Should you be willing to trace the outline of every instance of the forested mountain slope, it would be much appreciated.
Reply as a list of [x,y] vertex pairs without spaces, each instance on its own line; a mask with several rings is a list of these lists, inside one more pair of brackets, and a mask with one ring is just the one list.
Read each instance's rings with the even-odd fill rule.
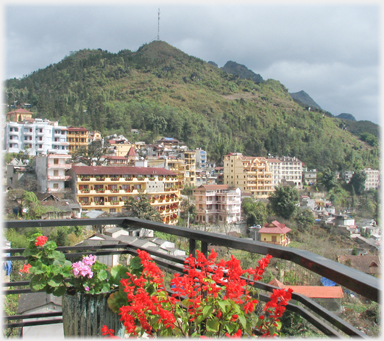
[[148,143],[161,136],[173,137],[186,143],[190,148],[201,147],[209,152],[209,159],[219,162],[227,152],[238,152],[253,156],[282,155],[297,156],[311,168],[353,169],[363,166],[378,167],[378,148],[361,141],[347,130],[340,127],[340,120],[321,110],[306,110],[294,101],[284,86],[279,81],[269,80],[258,83],[229,74],[200,59],[190,56],[162,41],[156,41],[142,46],[137,52],[123,50],[118,53],[111,53],[101,50],[82,50],[71,54],[58,63],[19,79],[6,80],[5,99],[10,104],[17,99],[19,103],[30,103],[37,117],[59,120],[61,125],[83,126],[92,130],[99,130],[104,134],[112,133],[123,134],[133,140],[138,140],[129,134],[131,129],[139,129],[141,133],[139,139]]

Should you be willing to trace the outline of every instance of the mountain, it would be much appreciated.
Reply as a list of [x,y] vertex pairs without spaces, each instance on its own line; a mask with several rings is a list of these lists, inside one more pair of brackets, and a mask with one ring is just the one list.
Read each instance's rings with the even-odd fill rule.
[[[293,100],[286,87],[276,80],[256,81],[231,74],[211,64],[183,52],[162,41],[154,41],[141,47],[135,52],[128,50],[112,53],[100,49],[96,50],[85,49],[72,53],[57,64],[52,64],[25,77],[6,81],[4,98],[7,103],[30,103],[35,117],[58,120],[61,125],[83,126],[91,130],[100,130],[103,135],[122,134],[132,141],[143,141],[150,143],[162,136],[173,137],[184,142],[191,148],[202,148],[208,152],[208,158],[220,164],[224,155],[230,152],[239,152],[251,156],[283,155],[299,157],[309,168],[354,169],[360,165],[378,168],[378,147],[365,142],[340,125],[341,120],[332,117],[320,109],[308,111]],[[131,133],[131,129],[139,129],[140,136]]]
[[228,61],[221,69],[226,72],[237,76],[242,79],[250,79],[254,81],[255,83],[259,83],[263,82],[263,78],[258,74],[255,73],[251,70],[250,70],[245,66],[232,61]]
[[294,93],[290,93],[290,94],[295,101],[300,103],[304,105],[305,107],[309,107],[318,109],[322,109],[321,108],[304,90]]
[[349,120],[354,121],[356,121],[355,117],[353,115],[346,113],[342,113],[334,117],[341,119]]

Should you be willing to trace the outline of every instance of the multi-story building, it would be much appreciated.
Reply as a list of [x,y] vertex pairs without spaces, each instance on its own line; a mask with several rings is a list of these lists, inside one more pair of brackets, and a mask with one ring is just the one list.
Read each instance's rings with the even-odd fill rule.
[[347,183],[349,183],[354,173],[354,171],[342,171],[340,175],[343,180]]
[[34,166],[39,188],[39,192],[45,193],[71,192],[70,184],[71,176],[66,173],[71,168],[72,164],[68,162],[71,158],[71,156],[67,154],[66,155],[56,154],[50,154],[42,156],[37,156],[34,161]]
[[280,159],[272,158],[268,158],[267,160],[269,164],[270,168],[270,170],[272,173],[272,183],[274,187],[275,187],[279,186],[280,183],[282,178],[281,175],[281,167],[282,161],[278,160]]
[[146,194],[149,198],[151,205],[159,211],[164,223],[174,225],[177,223],[178,219],[179,206],[181,201],[180,191],[182,188],[182,184],[175,173],[164,168],[144,167],[116,166],[79,166],[75,165],[68,171],[72,177],[72,190],[76,195],[77,200],[84,211],[91,210],[101,210],[110,213],[120,213],[129,197],[136,196],[141,193]]
[[238,222],[241,220],[241,192],[240,188],[236,188],[225,185],[201,185],[194,190],[195,202],[197,210],[197,214],[196,221],[202,223],[229,223],[227,224]]
[[267,159],[268,162],[271,166],[271,170],[273,173],[273,182],[274,186],[278,186],[282,181],[290,181],[294,183],[297,189],[302,189],[303,187],[302,183],[303,171],[303,162],[299,160],[299,159],[295,157],[290,157],[284,156],[282,157],[271,157]]
[[317,171],[316,169],[308,170],[307,168],[303,168],[302,174],[303,172],[303,184],[309,185],[313,185],[317,183]]
[[59,126],[57,122],[52,122],[48,120],[36,118],[37,119],[26,119],[20,123],[18,122],[8,122],[5,126],[4,143],[5,141],[5,150],[10,153],[17,153],[26,150],[30,156],[40,155],[44,155],[49,153],[68,154],[67,129],[65,126]]
[[196,168],[199,169],[205,170],[207,166],[207,155],[206,151],[202,150],[198,148],[197,150],[196,148]]
[[365,186],[365,190],[367,191],[371,189],[378,189],[380,184],[380,179],[379,170],[374,170],[370,168],[364,169],[364,171],[366,175]]
[[242,191],[251,193],[256,198],[268,198],[274,190],[274,187],[272,183],[272,173],[268,162],[265,157],[252,157],[244,156],[240,153],[231,153],[224,156],[224,171],[223,180],[224,184],[234,187],[239,187]]
[[185,184],[192,187],[195,187],[196,183],[196,152],[194,151],[186,151],[188,150],[184,151],[185,172]]
[[69,153],[74,153],[75,151],[81,147],[83,147],[87,149],[88,145],[88,129],[87,129],[83,127],[75,127],[69,126],[67,129],[67,140],[69,143]]

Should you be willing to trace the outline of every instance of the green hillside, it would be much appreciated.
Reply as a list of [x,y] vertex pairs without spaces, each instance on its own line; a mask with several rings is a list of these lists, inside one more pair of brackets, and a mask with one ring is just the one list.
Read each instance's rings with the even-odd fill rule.
[[[253,156],[284,155],[297,156],[311,168],[323,169],[327,167],[334,169],[351,168],[355,169],[363,166],[378,167],[378,148],[360,140],[348,131],[340,127],[341,121],[318,109],[307,111],[293,100],[284,85],[274,79],[258,83],[229,74],[209,63],[197,58],[190,56],[162,41],[155,41],[142,46],[138,51],[121,50],[118,54],[100,50],[82,50],[71,54],[58,63],[34,72],[26,77],[6,81],[5,99],[10,105],[16,100],[20,103],[30,103],[35,116],[59,121],[61,125],[83,126],[92,130],[99,130],[104,134],[114,133],[121,134],[134,141],[139,139],[148,143],[161,136],[173,137],[182,141],[192,148],[200,147],[208,151],[210,159],[219,162],[227,152],[238,152]],[[138,138],[130,134],[130,129],[139,129],[141,134]]]

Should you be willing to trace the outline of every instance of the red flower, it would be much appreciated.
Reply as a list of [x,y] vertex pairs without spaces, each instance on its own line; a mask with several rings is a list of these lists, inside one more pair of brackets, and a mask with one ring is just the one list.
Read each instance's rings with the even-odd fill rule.
[[48,238],[45,236],[39,236],[36,238],[35,245],[36,246],[42,246],[40,247],[45,246],[43,245],[47,242]]
[[20,271],[21,273],[25,272],[23,273],[29,273],[29,268],[30,270],[31,266],[30,264],[24,264],[22,269]]

